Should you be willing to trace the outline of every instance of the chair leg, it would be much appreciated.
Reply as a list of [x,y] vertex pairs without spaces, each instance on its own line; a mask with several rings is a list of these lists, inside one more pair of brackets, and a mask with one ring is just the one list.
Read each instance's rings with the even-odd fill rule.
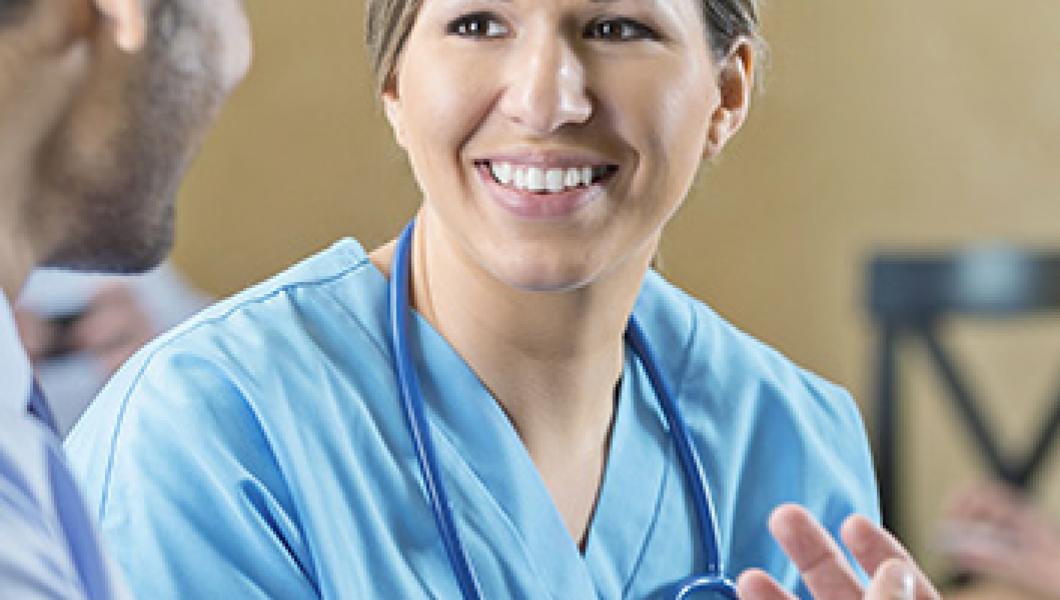
[[900,498],[898,482],[898,457],[897,430],[899,403],[896,384],[897,346],[899,334],[896,326],[886,322],[881,328],[878,351],[877,392],[875,422],[875,455],[883,524],[901,540]]

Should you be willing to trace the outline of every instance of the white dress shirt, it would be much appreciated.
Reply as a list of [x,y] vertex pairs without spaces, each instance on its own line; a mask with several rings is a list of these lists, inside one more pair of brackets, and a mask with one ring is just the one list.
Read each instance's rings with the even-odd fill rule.
[[60,443],[55,434],[26,411],[32,381],[32,372],[29,360],[21,345],[10,306],[5,295],[0,291],[0,597],[30,600],[47,599],[108,599],[122,597],[115,571],[104,557],[96,531],[63,455]]
[[32,383],[32,372],[29,359],[21,343],[10,306],[4,293],[0,290],[0,381],[5,382],[0,389],[0,409],[6,409],[24,412]]

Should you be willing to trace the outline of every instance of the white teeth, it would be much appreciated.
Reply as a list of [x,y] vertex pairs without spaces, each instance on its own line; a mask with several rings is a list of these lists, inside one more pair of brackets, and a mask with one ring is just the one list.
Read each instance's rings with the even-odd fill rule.
[[507,185],[511,183],[513,178],[513,169],[511,163],[491,163],[490,165],[493,176],[503,185]]
[[545,171],[538,167],[531,167],[527,169],[526,188],[528,191],[535,192],[540,192],[545,190]]
[[582,182],[581,173],[580,169],[571,168],[564,171],[564,186],[571,188],[579,186]]
[[494,179],[502,185],[537,193],[558,193],[568,189],[591,186],[595,178],[607,174],[607,167],[594,167],[590,166],[567,168],[545,168],[529,166],[520,166],[504,162],[490,162],[487,167]]
[[545,174],[545,186],[550,193],[556,193],[562,191],[564,188],[564,170],[560,169],[549,169]]

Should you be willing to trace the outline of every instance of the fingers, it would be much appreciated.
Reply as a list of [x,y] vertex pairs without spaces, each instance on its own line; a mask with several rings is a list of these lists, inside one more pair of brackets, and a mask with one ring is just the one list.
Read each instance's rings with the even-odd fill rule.
[[123,285],[102,289],[93,300],[86,314],[78,322],[73,333],[75,347],[96,356],[106,370],[111,373],[123,364],[127,358],[153,337],[153,326],[129,288]]
[[[917,598],[939,598],[939,595],[925,575],[915,566],[915,562],[904,547],[888,532],[863,516],[853,515],[846,520],[841,528],[840,534],[844,542],[864,570],[873,575],[873,584],[886,565],[903,564],[911,567],[916,584],[915,591]],[[889,570],[883,576],[888,577],[893,573]],[[899,567],[891,566],[887,569],[896,569]]]
[[993,483],[976,485],[967,489],[958,495],[952,502],[947,512],[951,517],[966,520],[988,521],[998,523],[1007,523],[1014,520],[1021,504],[1019,497],[1007,488]]
[[990,483],[967,489],[951,501],[943,527],[943,535],[953,534],[962,535],[970,529],[978,535],[992,534],[1000,539],[1007,539],[1015,543],[1022,543],[1039,535],[1048,524],[1048,520],[1044,518],[1023,494],[1002,484]]
[[[774,511],[769,522],[770,530],[799,571],[803,581],[815,600],[893,600],[904,599],[939,600],[940,596],[900,543],[883,528],[860,516],[849,517],[841,529],[841,536],[862,567],[873,576],[870,585],[865,592],[840,547],[807,510],[795,505],[784,505]],[[742,598],[750,600],[784,600],[793,598],[767,575],[757,569],[743,573],[737,583]]]
[[758,569],[751,569],[741,574],[737,581],[737,587],[740,598],[744,600],[796,600],[795,596],[785,590],[771,577],[766,573]]
[[915,600],[916,596],[917,578],[916,570],[911,563],[901,559],[891,559],[881,564],[875,571],[869,587],[863,600]]
[[947,518],[939,528],[939,545],[962,567],[990,572],[1005,571],[1018,565],[1020,549],[1036,538],[1043,527],[1024,500],[1007,488],[994,484],[987,484],[968,489],[958,495],[949,508]]
[[998,532],[973,526],[959,528],[954,527],[943,533],[941,545],[948,557],[962,569],[974,572],[993,574],[1001,574],[1018,570],[1020,556],[1018,545],[1012,540],[1002,536]]
[[904,548],[891,534],[868,519],[860,515],[853,515],[846,520],[840,530],[840,534],[844,542],[861,566],[869,573],[875,572],[885,561],[895,558],[907,560],[913,560]]
[[816,600],[847,600],[861,597],[862,589],[859,580],[848,563],[844,554],[828,532],[804,508],[794,505],[784,505],[774,511],[769,522],[770,531],[801,573],[804,582]]
[[16,308],[14,311],[16,326],[24,347],[31,360],[35,362],[39,360],[50,350],[54,336],[54,326],[27,310]]
[[963,527],[951,525],[943,540],[943,549],[951,560],[962,569],[1012,583],[1047,598],[1060,598],[1060,573],[1056,568],[1060,563],[1060,537],[1049,527],[1043,527],[1035,532],[1007,531],[968,524]]

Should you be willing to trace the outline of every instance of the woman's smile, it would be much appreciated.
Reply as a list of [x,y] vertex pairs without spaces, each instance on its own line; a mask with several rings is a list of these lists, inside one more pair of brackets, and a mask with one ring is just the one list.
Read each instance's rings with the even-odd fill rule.
[[534,219],[554,219],[568,217],[601,196],[607,186],[613,181],[619,170],[618,164],[591,154],[566,152],[538,152],[499,153],[473,162],[488,195],[500,206],[518,217]]
[[478,0],[424,1],[383,97],[388,116],[424,193],[423,222],[447,233],[434,241],[456,242],[462,256],[512,287],[525,290],[572,289],[587,285],[618,266],[647,262],[663,226],[682,203],[704,155],[712,153],[711,140],[724,140],[733,130],[723,98],[740,98],[740,92],[723,96],[701,9],[695,1],[657,2],[569,0],[485,2]]

